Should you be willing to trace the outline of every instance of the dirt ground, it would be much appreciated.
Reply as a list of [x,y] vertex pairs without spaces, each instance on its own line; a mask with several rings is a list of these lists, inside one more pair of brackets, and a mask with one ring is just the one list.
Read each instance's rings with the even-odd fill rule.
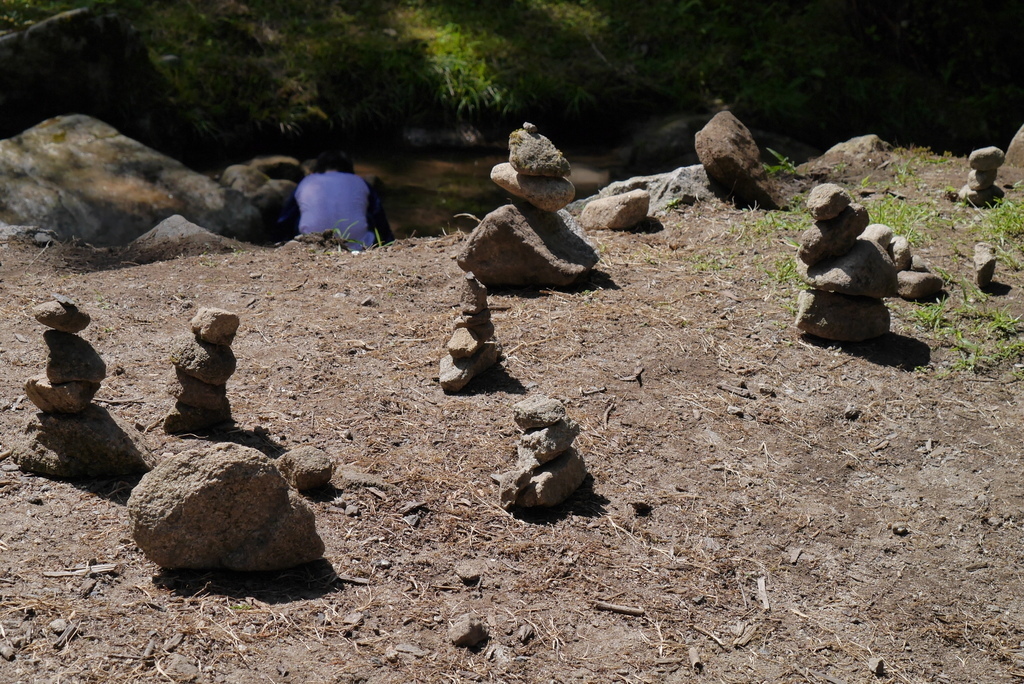
[[[793,326],[795,241],[808,220],[804,212],[743,211],[719,202],[675,209],[658,231],[593,233],[602,261],[586,282],[565,290],[497,290],[489,298],[505,359],[455,396],[437,386],[438,362],[455,314],[459,235],[409,239],[364,255],[301,247],[212,250],[146,264],[131,263],[117,251],[10,243],[0,251],[0,679],[6,682],[786,682],[1011,682],[1024,680],[1021,358],[1013,344],[1024,309],[1024,256],[1013,241],[1002,243],[996,285],[984,294],[969,287],[973,243],[986,236],[988,211],[956,206],[945,193],[967,179],[966,161],[903,149],[879,170],[837,169],[834,174],[868,207],[927,207],[934,213],[915,239],[917,252],[949,277],[946,300],[920,303],[891,299],[892,333],[870,343],[834,344],[803,336]],[[331,487],[308,498],[327,548],[324,561],[281,573],[171,572],[149,562],[130,538],[125,504],[138,478],[72,482],[21,473],[8,456],[11,442],[34,407],[23,397],[22,383],[45,367],[42,327],[26,311],[55,293],[69,295],[94,318],[83,334],[105,357],[109,374],[95,401],[144,430],[156,453],[175,453],[208,442],[235,440],[274,456],[303,443],[332,453],[340,466]],[[493,475],[513,462],[517,437],[511,405],[536,392],[561,399],[584,430],[576,442],[593,476],[566,504],[554,510],[511,515],[500,509]],[[240,364],[228,387],[236,423],[196,437],[166,437],[158,424],[168,409],[169,347],[202,305],[237,311],[243,323],[233,347]],[[474,650],[452,645],[447,626],[467,613],[485,620],[491,637]],[[1003,169],[1009,199],[1020,200],[1022,172]],[[463,583],[454,567],[469,561],[481,571],[480,582]],[[971,326],[998,320],[1005,335],[987,338]],[[806,192],[811,180],[790,178],[790,190]],[[599,610],[602,600],[629,610]]]

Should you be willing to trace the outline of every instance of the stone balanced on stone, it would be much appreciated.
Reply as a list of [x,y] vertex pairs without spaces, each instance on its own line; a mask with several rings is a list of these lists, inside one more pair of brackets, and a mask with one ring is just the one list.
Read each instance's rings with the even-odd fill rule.
[[976,207],[983,207],[992,205],[996,200],[1004,196],[1003,190],[995,184],[998,172],[1004,161],[1005,157],[1003,151],[996,147],[992,146],[975,150],[969,156],[970,171],[967,184],[962,187],[958,194],[961,201]]
[[487,302],[487,289],[470,271],[460,281],[460,316],[456,319],[454,331],[446,347],[447,354],[441,358],[439,379],[443,390],[449,393],[458,392],[473,378],[497,362],[501,351],[500,343],[494,339],[494,328]]
[[236,359],[230,346],[240,325],[237,314],[215,308],[201,308],[191,322],[192,334],[178,339],[174,344],[170,359],[174,367],[176,380],[168,389],[177,402],[164,420],[164,430],[169,434],[183,433],[204,429],[231,419],[231,409],[226,394],[226,383],[236,368]]
[[67,478],[115,476],[150,470],[154,462],[141,434],[131,426],[91,403],[106,374],[106,364],[90,343],[77,335],[91,323],[90,315],[79,309],[72,299],[54,294],[54,300],[33,307],[32,313],[36,320],[49,328],[42,336],[49,351],[45,373],[26,380],[25,391],[30,401],[40,409],[40,413],[31,415],[23,431],[15,440],[12,450],[13,461],[23,470]]
[[564,208],[574,198],[575,188],[569,180],[570,166],[561,151],[532,124],[524,123],[523,128],[515,130],[509,137],[509,161],[494,166],[490,179],[518,199],[487,214],[470,235],[457,257],[458,264],[465,271],[471,271],[485,285],[528,286],[535,285],[556,287],[570,285],[589,272],[599,260],[599,255],[576,220]]
[[[932,272],[927,263],[920,257],[912,253],[911,245],[906,237],[901,235],[894,235],[889,245],[888,251],[898,271],[897,276],[898,280],[897,293],[901,298],[909,300],[918,300],[934,296],[942,290],[944,283],[942,277]],[[871,231],[873,226],[869,226],[865,232]]]
[[866,208],[852,202],[850,195],[837,184],[824,184],[814,188],[809,195],[806,204],[816,224],[802,235],[797,261],[798,272],[812,288],[799,294],[796,324],[801,331],[823,338],[838,341],[860,341],[880,336],[889,331],[890,317],[882,298],[897,295],[897,271],[888,250],[893,232],[880,224],[868,233],[869,217]]
[[520,438],[517,450],[518,460],[513,470],[498,476],[501,506],[507,511],[515,507],[549,507],[557,505],[569,498],[583,482],[587,474],[585,463],[572,444],[580,431],[580,426],[566,415],[564,405],[557,400],[542,396],[536,396],[517,403],[513,408],[515,422],[524,431]]

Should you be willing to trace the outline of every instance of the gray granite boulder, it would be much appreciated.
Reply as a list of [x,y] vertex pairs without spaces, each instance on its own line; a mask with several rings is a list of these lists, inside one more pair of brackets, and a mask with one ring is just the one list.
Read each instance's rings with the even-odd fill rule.
[[488,214],[472,232],[457,256],[457,264],[464,270],[473,272],[478,280],[488,286],[568,286],[589,273],[599,260],[599,255],[576,220],[565,210],[556,213],[546,212],[529,205],[505,205]]
[[34,225],[53,232],[62,240],[79,239],[99,247],[126,245],[165,219],[177,214],[218,234],[252,242],[266,239],[259,212],[244,196],[122,134],[109,125],[88,116],[75,114],[49,119],[11,139],[0,140],[0,221],[16,225]]
[[727,188],[741,204],[758,206],[765,209],[778,209],[780,205],[774,185],[767,175],[761,161],[760,151],[749,130],[731,112],[723,111],[715,115],[702,130],[696,134],[695,145],[698,156],[708,175]]
[[724,187],[709,178],[705,169],[701,164],[678,168],[670,172],[645,176],[638,176],[608,184],[595,195],[572,203],[568,208],[574,212],[581,212],[593,201],[637,190],[646,190],[650,196],[648,214],[656,214],[664,212],[676,205],[692,205],[698,202],[728,198],[728,193]]
[[295,489],[291,487],[270,459],[254,449],[231,443],[223,443],[211,446],[201,446],[169,457],[143,478],[133,491],[127,505],[132,535],[147,558],[163,568],[222,569],[241,571],[269,571],[286,569],[321,558],[325,547],[316,530],[314,514]]

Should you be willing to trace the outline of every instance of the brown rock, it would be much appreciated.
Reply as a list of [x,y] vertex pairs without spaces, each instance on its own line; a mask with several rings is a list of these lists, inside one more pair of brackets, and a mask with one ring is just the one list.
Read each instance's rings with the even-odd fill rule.
[[210,385],[224,385],[236,369],[236,359],[230,347],[202,341],[191,335],[177,339],[174,344],[170,356],[170,361],[182,372]]
[[90,316],[81,310],[69,300],[60,301],[54,300],[40,304],[32,308],[32,313],[38,322],[55,330],[68,333],[77,333],[86,328],[91,321]]
[[48,379],[53,385],[76,381],[99,383],[106,377],[106,367],[103,360],[89,342],[73,334],[50,329],[44,332],[43,337],[48,350],[46,373]]
[[526,200],[539,209],[555,212],[562,209],[572,201],[575,195],[575,189],[572,183],[565,178],[548,176],[526,175],[517,172],[510,163],[502,163],[493,167],[490,176],[491,180],[500,187],[515,196]]
[[230,412],[225,385],[211,385],[189,375],[179,368],[175,368],[175,380],[168,385],[169,392],[174,399],[195,408],[204,409],[221,413],[225,411]]
[[300,492],[324,487],[329,484],[333,475],[335,466],[334,460],[324,451],[311,445],[305,445],[290,450],[276,459],[275,465],[287,481]]
[[166,434],[181,434],[201,431],[223,422],[231,420],[230,405],[226,398],[224,404],[220,409],[199,408],[177,401],[163,421],[163,428]]
[[800,236],[801,245],[798,251],[798,257],[806,266],[812,266],[823,260],[844,255],[855,246],[857,238],[869,224],[869,218],[867,210],[859,204],[853,204],[843,209],[835,218],[818,221]]
[[483,343],[469,328],[461,327],[456,329],[447,345],[447,349],[450,355],[455,359],[470,357],[478,351],[479,351]]
[[101,385],[97,382],[74,381],[52,385],[44,375],[28,379],[25,384],[24,389],[30,401],[44,413],[64,413],[68,414],[79,413],[87,408]]
[[801,331],[829,340],[856,342],[880,336],[889,332],[890,316],[888,309],[881,300],[867,297],[858,297],[815,290],[806,290],[799,294],[796,324]]
[[548,138],[536,132],[536,127],[525,123],[523,128],[513,131],[509,137],[509,162],[515,171],[521,174],[531,176],[566,177],[570,174],[571,169],[569,163],[561,153]]
[[941,291],[944,285],[943,280],[940,276],[932,273],[920,272],[906,270],[898,272],[898,294],[901,298],[911,300],[921,299],[933,296]]
[[818,221],[825,221],[835,218],[852,203],[852,199],[847,191],[839,185],[828,183],[815,186],[809,194],[805,203],[808,210],[813,218]]
[[229,346],[232,342],[239,326],[239,317],[231,312],[215,308],[201,308],[190,322],[192,331],[201,341],[212,344]]
[[779,202],[775,196],[775,189],[762,165],[759,149],[750,132],[734,115],[726,110],[715,115],[703,129],[696,134],[695,145],[698,156],[709,176],[729,189],[740,203],[757,206],[767,209],[779,209]]
[[460,285],[460,311],[465,316],[473,316],[482,313],[487,307],[487,300],[488,292],[486,286],[479,281],[471,271],[465,274]]
[[627,229],[635,226],[647,217],[650,206],[650,193],[645,190],[638,189],[624,193],[592,201],[588,203],[581,213],[579,220],[584,229]]

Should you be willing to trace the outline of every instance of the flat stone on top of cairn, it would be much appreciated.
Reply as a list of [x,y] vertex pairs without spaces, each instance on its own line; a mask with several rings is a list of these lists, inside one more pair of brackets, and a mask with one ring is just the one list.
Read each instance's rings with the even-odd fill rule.
[[512,470],[498,476],[500,502],[505,511],[517,507],[549,507],[558,505],[570,497],[583,482],[587,474],[585,463],[572,444],[580,430],[579,425],[566,416],[564,406],[556,400],[538,395],[519,402],[513,408],[514,420],[524,430],[517,447],[518,461]]
[[456,259],[461,269],[473,273],[484,285],[527,286],[531,285],[556,287],[569,285],[588,273],[600,258],[580,224],[564,208],[574,197],[575,189],[567,177],[571,168],[561,152],[531,124],[526,123],[509,136],[509,161],[494,166],[490,179],[514,196],[513,204],[504,205],[486,215],[470,235]]
[[494,332],[490,311],[487,307],[487,288],[469,271],[460,281],[460,316],[455,320],[453,333],[446,346],[447,353],[440,361],[439,382],[446,393],[458,392],[475,377],[497,362],[501,351],[500,343],[493,338]]
[[213,308],[201,308],[190,323],[192,335],[176,339],[170,358],[175,370],[175,381],[170,384],[169,389],[176,402],[164,420],[163,427],[168,434],[184,433],[204,429],[231,419],[231,409],[226,393],[226,383],[236,368],[236,359],[230,347],[239,326],[239,318],[235,313]]
[[969,158],[970,171],[967,184],[960,189],[958,196],[961,201],[976,207],[990,206],[998,199],[1004,196],[1003,190],[995,183],[999,169],[1005,160],[1004,152],[995,146],[973,150]]

